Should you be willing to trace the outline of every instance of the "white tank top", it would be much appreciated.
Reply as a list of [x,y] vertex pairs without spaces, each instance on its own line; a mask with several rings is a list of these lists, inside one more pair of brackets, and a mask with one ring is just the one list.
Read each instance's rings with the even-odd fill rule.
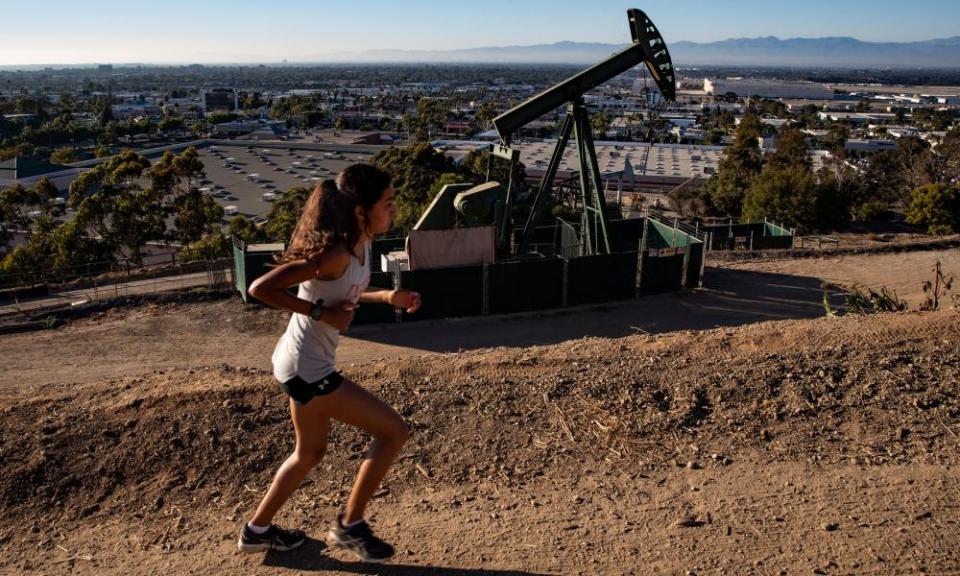
[[[286,330],[275,347],[272,358],[274,376],[281,382],[285,382],[296,376],[308,382],[314,382],[323,378],[335,371],[335,353],[339,340],[339,332],[329,325],[305,315],[293,313]],[[360,296],[368,287],[370,275],[370,242],[363,245],[364,261],[351,254],[349,263],[342,276],[334,280],[311,279],[298,285],[298,298],[312,302],[322,299],[325,307],[339,306],[344,303],[357,303]]]

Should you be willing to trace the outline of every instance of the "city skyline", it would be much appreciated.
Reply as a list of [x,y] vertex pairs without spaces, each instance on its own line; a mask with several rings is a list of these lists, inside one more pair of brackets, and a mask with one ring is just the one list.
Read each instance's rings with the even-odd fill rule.
[[754,0],[736,0],[720,4],[702,0],[629,2],[597,1],[588,8],[571,0],[517,4],[499,0],[449,9],[446,2],[422,0],[399,5],[376,2],[324,5],[293,0],[277,0],[266,10],[219,1],[197,4],[171,0],[159,11],[152,5],[133,5],[111,1],[100,3],[95,12],[61,0],[53,0],[43,12],[16,5],[5,9],[11,25],[0,40],[0,65],[127,63],[222,63],[321,62],[342,53],[382,50],[437,51],[502,46],[522,46],[566,42],[629,43],[624,11],[632,6],[646,10],[669,42],[709,42],[737,38],[776,36],[780,38],[847,36],[870,42],[908,42],[960,36],[960,4],[938,0],[917,0],[907,11],[900,2],[881,0],[870,2],[811,0],[800,11]]

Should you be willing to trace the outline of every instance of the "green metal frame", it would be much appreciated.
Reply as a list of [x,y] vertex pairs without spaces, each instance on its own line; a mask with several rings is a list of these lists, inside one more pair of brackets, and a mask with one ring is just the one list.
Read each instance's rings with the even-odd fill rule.
[[[553,181],[572,133],[576,141],[580,166],[580,189],[584,208],[582,232],[585,254],[610,253],[609,229],[602,179],[597,160],[589,117],[583,102],[584,93],[642,63],[647,66],[666,100],[674,100],[676,95],[676,81],[671,58],[660,33],[643,11],[630,8],[628,16],[633,44],[610,58],[558,84],[495,118],[493,122],[502,143],[493,148],[490,161],[496,156],[511,160],[511,179],[517,155],[509,146],[514,132],[523,126],[565,104],[569,105],[568,113],[561,128],[560,136],[546,173],[538,188],[533,205],[522,236],[519,252],[523,253],[527,251],[541,211],[552,191]],[[509,224],[512,210],[512,180],[508,187],[505,207],[498,246],[510,238]],[[491,166],[488,162],[488,181]]]

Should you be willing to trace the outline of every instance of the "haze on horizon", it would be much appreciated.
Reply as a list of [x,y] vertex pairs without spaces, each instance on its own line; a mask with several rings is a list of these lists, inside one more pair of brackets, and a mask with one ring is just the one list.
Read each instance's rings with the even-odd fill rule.
[[201,3],[171,0],[161,5],[106,0],[93,6],[58,0],[46,1],[43,11],[22,2],[4,8],[7,25],[0,39],[0,66],[52,64],[131,63],[240,63],[319,62],[337,53],[379,50],[452,50],[483,47],[546,44],[565,41],[629,44],[625,12],[633,6],[645,10],[669,41],[709,42],[733,38],[775,36],[780,38],[842,36],[877,42],[906,42],[960,36],[960,3],[944,0],[916,0],[907,7],[896,1],[815,0],[788,6],[761,0],[733,0],[721,3],[704,0],[625,2],[598,0],[587,7],[575,0],[533,0],[521,3],[498,0],[467,4],[428,0],[411,0],[405,3],[378,1],[328,4],[298,0],[276,0],[266,6],[216,0]]

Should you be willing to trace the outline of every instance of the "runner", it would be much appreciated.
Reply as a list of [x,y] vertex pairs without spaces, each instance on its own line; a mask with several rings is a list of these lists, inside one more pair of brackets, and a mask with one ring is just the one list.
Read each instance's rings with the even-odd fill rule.
[[[240,551],[290,550],[305,542],[303,531],[285,529],[273,524],[275,514],[325,454],[330,418],[370,431],[375,438],[361,467],[347,503],[328,533],[328,542],[354,552],[363,562],[383,562],[394,554],[393,547],[375,536],[364,518],[365,508],[410,434],[401,417],[390,407],[335,369],[335,354],[340,334],[350,326],[359,303],[383,303],[414,313],[420,306],[420,295],[410,290],[368,288],[370,247],[373,237],[389,230],[394,214],[394,189],[389,175],[376,167],[363,163],[349,166],[334,179],[321,182],[308,199],[290,242],[277,267],[251,284],[250,294],[268,305],[293,312],[287,328],[276,347],[272,358],[274,374],[289,399],[296,440],[295,450],[280,467],[254,516],[243,528],[238,544]],[[288,288],[298,285],[297,297],[289,293]]]

